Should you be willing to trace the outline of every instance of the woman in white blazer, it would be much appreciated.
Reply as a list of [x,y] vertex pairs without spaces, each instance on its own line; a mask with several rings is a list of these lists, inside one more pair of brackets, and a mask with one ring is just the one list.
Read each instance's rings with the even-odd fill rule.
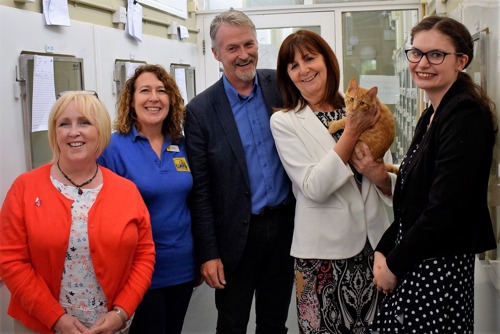
[[372,284],[373,250],[390,222],[384,202],[391,206],[393,188],[396,176],[386,172],[384,162],[374,160],[367,146],[357,150],[355,145],[361,133],[377,121],[379,113],[367,120],[350,115],[342,135],[329,133],[327,127],[328,122],[345,116],[343,99],[339,93],[339,66],[335,55],[324,39],[312,31],[300,30],[287,37],[281,46],[278,57],[277,80],[284,104],[284,109],[274,113],[271,118],[271,128],[281,160],[293,184],[293,190],[297,200],[294,231],[291,254],[295,259],[298,321],[301,333],[369,333],[368,326],[374,315],[378,301],[378,293]]

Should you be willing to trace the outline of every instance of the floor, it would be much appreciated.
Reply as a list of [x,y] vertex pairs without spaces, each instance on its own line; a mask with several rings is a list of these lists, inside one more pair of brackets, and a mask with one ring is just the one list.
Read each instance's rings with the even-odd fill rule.
[[[475,273],[475,334],[500,334],[500,290],[496,289],[489,276],[487,268],[477,259]],[[209,288],[205,283],[196,289],[192,297],[189,309],[184,324],[183,334],[200,334],[215,333],[216,317],[216,313],[214,303],[214,294],[213,289]],[[294,297],[292,299],[287,326],[289,329],[289,334],[299,334],[298,330],[296,318]],[[255,333],[255,318],[252,316],[249,323],[247,333]]]
[[[476,263],[475,286],[475,334],[500,334],[500,289],[495,288],[495,285],[500,288],[500,276],[493,276],[492,271],[490,266],[486,266],[477,259]],[[190,305],[184,324],[183,334],[204,334],[215,333],[216,315],[214,304],[214,290],[204,284],[195,290]],[[0,280],[0,334],[12,334],[12,319],[6,314],[9,292]],[[287,326],[289,329],[289,334],[298,334],[297,322],[296,318],[294,297],[292,299]],[[255,333],[255,319],[252,315],[248,328],[248,333]]]

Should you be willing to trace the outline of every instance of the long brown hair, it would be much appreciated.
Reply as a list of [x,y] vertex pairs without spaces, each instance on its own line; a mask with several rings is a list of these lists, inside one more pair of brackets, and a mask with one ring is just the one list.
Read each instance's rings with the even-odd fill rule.
[[136,121],[136,114],[132,104],[134,93],[136,88],[135,85],[138,77],[144,73],[153,73],[163,83],[170,100],[170,108],[168,114],[163,123],[162,130],[162,134],[168,134],[173,142],[178,142],[183,138],[182,129],[185,112],[184,102],[178,87],[172,76],[160,65],[145,65],[137,68],[133,76],[127,80],[125,87],[121,92],[118,103],[118,114],[114,124],[114,129],[119,132],[124,134],[129,133],[134,122],[140,131],[140,125]]
[[302,96],[300,92],[288,75],[288,65],[294,61],[296,52],[318,54],[323,56],[327,70],[327,76],[325,94],[321,102],[325,102],[333,106],[338,107],[343,106],[343,100],[339,92],[340,78],[340,71],[338,61],[333,51],[326,41],[320,35],[308,30],[298,30],[287,37],[283,42],[278,53],[277,68],[277,84],[283,100],[283,109],[288,110],[294,109],[299,105],[299,109],[303,109],[307,103]]

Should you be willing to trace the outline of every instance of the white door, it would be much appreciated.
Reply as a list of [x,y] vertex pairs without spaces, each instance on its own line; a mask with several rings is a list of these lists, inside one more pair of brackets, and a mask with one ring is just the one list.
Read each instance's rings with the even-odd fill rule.
[[[326,12],[292,13],[253,14],[247,12],[247,15],[251,18],[255,25],[257,30],[257,36],[259,43],[259,53],[258,68],[276,68],[277,53],[282,42],[290,33],[299,29],[305,29],[312,30],[320,34],[330,45],[335,52],[335,38],[334,11],[328,11]],[[204,43],[200,56],[204,60],[199,64],[205,68],[200,68],[200,74],[206,76],[198,81],[197,90],[199,92],[210,86],[219,79],[222,73],[222,66],[213,56],[211,49],[211,41],[209,33],[210,28],[210,24],[216,14],[208,15],[202,17],[202,29],[200,33]],[[342,32],[338,31],[338,36],[341,36]]]

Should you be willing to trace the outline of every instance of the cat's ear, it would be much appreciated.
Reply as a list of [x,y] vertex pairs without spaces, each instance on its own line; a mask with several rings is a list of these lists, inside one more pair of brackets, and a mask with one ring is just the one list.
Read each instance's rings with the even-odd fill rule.
[[357,89],[358,88],[358,84],[356,78],[353,77],[350,81],[349,83],[348,90],[349,91],[353,89]]
[[378,92],[378,88],[379,87],[375,86],[373,87],[367,91],[367,93],[372,95],[375,96],[376,96]]

